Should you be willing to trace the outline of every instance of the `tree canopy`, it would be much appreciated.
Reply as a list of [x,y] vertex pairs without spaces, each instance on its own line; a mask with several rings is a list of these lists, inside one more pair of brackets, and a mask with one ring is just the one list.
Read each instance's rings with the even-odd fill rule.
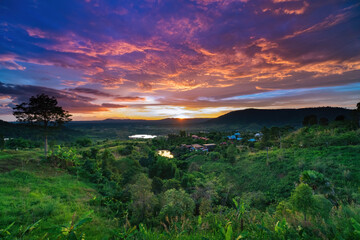
[[72,120],[70,115],[68,111],[63,110],[61,106],[58,106],[58,103],[55,97],[50,97],[45,94],[38,94],[40,95],[30,97],[28,104],[24,102],[20,104],[13,108],[14,112],[13,113],[17,120],[17,121],[31,124],[35,124],[40,125],[46,128],[50,126],[58,126],[63,124]]
[[45,94],[38,94],[37,97],[33,96],[30,98],[28,103],[24,102],[20,104],[13,108],[14,112],[13,113],[17,120],[17,121],[29,124],[42,126],[44,128],[45,142],[45,156],[47,156],[47,131],[49,127],[56,127],[60,126],[65,123],[71,121],[71,116],[68,111],[63,110],[61,106],[58,106],[58,103],[55,97],[50,97]]

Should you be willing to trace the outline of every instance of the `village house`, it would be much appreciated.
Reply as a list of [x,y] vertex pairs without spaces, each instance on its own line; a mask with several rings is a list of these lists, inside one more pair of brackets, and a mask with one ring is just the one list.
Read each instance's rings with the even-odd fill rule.
[[209,151],[211,151],[215,149],[216,145],[217,144],[212,143],[210,144],[204,144],[203,146]]
[[243,139],[244,138],[239,137],[241,136],[239,132],[234,133],[233,135],[227,136],[228,140],[238,140],[239,141]]
[[205,137],[200,137],[196,135],[192,135],[193,140],[194,139],[198,139],[207,141],[210,139]]
[[195,150],[196,151],[205,149],[204,148],[202,145],[198,144],[192,144],[191,146],[191,150]]

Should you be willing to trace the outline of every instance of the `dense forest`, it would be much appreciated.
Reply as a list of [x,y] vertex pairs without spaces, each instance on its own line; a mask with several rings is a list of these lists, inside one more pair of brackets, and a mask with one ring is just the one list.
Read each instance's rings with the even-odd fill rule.
[[[65,144],[61,140],[50,145],[51,151],[46,159],[43,155],[39,145],[31,144],[31,140],[17,138],[1,141],[0,164],[0,239],[228,239],[360,239],[360,129],[355,121],[341,117],[328,121],[310,116],[303,119],[304,127],[297,129],[290,127],[264,127],[259,131],[209,131],[193,132],[181,131],[149,140],[139,140],[93,139],[79,136]],[[163,157],[158,150],[168,150],[172,155]],[[212,145],[208,149],[196,147]]]

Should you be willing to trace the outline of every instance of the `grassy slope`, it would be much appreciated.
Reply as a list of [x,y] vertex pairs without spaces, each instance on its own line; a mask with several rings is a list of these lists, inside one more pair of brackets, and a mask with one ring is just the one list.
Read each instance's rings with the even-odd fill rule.
[[0,173],[2,172],[6,172],[12,170],[16,168],[22,167],[28,163],[28,162],[33,161],[40,158],[42,153],[38,151],[26,151],[18,150],[20,151],[10,150],[3,150],[5,151],[0,151]]
[[[6,226],[12,222],[28,225],[42,218],[41,228],[37,230],[38,234],[50,231],[55,227],[70,221],[75,212],[79,216],[90,210],[94,210],[92,222],[85,225],[83,229],[87,235],[87,239],[102,239],[109,232],[116,227],[116,223],[106,218],[106,209],[95,207],[89,203],[93,197],[98,195],[93,185],[80,181],[63,171],[40,165],[38,159],[42,154],[40,150],[34,151],[10,151],[0,152],[0,179],[0,212],[4,214],[0,215],[0,228]],[[269,201],[279,201],[289,196],[294,187],[294,183],[298,181],[300,173],[305,170],[312,169],[323,173],[335,187],[337,194],[342,191],[357,192],[360,185],[360,144],[351,146],[339,146],[275,149],[269,150],[269,165],[266,164],[266,151],[258,151],[252,152],[245,150],[240,153],[234,165],[223,162],[204,161],[200,163],[202,172],[206,174],[217,175],[223,174],[228,182],[238,194],[249,192],[260,191],[264,192]],[[124,142],[115,142],[108,144],[99,145],[100,149],[106,147],[115,153],[120,146],[124,147]],[[19,170],[9,171],[16,168]]]
[[[98,194],[92,185],[78,180],[74,177],[58,169],[54,169],[48,166],[42,166],[33,162],[22,166],[18,165],[19,169],[8,172],[4,172],[0,174],[0,213],[0,228],[6,227],[13,222],[17,225],[29,225],[41,219],[40,227],[34,231],[34,235],[41,236],[46,232],[51,232],[55,235],[59,234],[60,226],[71,221],[74,214],[81,217],[86,212],[93,210],[94,212],[91,216],[93,220],[81,229],[86,233],[88,239],[101,239],[106,238],[106,234],[110,232],[117,225],[106,217],[106,209],[99,208],[91,205],[90,202]],[[19,156],[13,152],[11,153],[1,153],[0,158],[3,164],[5,160],[12,163],[11,159],[15,159],[25,155],[25,152],[21,152]],[[10,159],[5,157],[11,155]],[[31,155],[31,150],[27,153]]]
[[295,186],[295,182],[298,182],[300,173],[305,170],[315,170],[324,174],[331,182],[335,187],[335,192],[341,188],[350,188],[355,192],[360,184],[360,145],[354,146],[339,146],[303,148],[277,149],[269,151],[269,166],[266,165],[266,151],[259,151],[255,153],[247,152],[241,152],[234,166],[227,164],[227,168],[223,163],[206,162],[202,167],[202,171],[210,174],[215,172],[219,174],[223,172],[227,177],[228,181],[232,183],[237,192],[246,192],[261,191],[267,194],[270,200],[281,200],[289,196]]

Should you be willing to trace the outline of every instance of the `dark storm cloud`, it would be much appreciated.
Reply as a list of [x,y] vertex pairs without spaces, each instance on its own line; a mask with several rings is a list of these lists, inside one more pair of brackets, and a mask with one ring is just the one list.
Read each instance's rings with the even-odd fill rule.
[[67,90],[73,92],[89,94],[102,97],[113,97],[113,95],[99,90],[89,88],[77,87],[78,88],[69,89]]
[[108,108],[124,108],[128,106],[118,104],[104,103],[100,106],[102,106]]
[[107,97],[112,99],[115,101],[125,101],[123,102],[130,101],[137,101],[144,100],[144,98],[136,96],[121,96],[114,94],[106,93],[106,92],[90,88],[78,87],[77,88],[73,88],[65,89],[68,91],[78,93],[88,94],[93,95],[97,97]]
[[21,85],[7,84],[0,82],[0,96],[8,96],[13,99],[13,103],[8,104],[7,106],[11,107],[22,102],[28,102],[28,100],[31,96],[35,96],[42,93],[46,94],[50,96],[54,96],[62,107],[67,110],[74,113],[83,113],[101,111],[106,111],[108,107],[93,104],[89,102],[96,99],[79,95],[65,91],[42,87],[27,85]]

